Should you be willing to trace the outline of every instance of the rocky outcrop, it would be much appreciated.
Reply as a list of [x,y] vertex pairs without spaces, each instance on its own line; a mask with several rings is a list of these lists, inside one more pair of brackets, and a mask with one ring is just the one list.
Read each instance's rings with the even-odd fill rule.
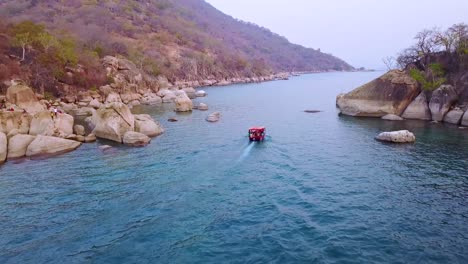
[[27,135],[19,134],[14,136],[9,139],[8,148],[8,159],[20,158],[26,156],[26,152],[28,147],[31,143],[36,137],[31,135]]
[[126,145],[135,147],[139,147],[148,145],[150,143],[151,139],[147,136],[141,133],[132,131],[129,131],[125,133],[123,137],[123,143]]
[[40,103],[32,89],[30,87],[23,85],[13,85],[8,88],[6,95],[6,99],[8,103],[13,104],[23,109],[32,114],[45,110],[45,106]]
[[445,116],[443,120],[444,122],[457,125],[460,124],[462,118],[464,113],[463,110],[457,108],[457,109],[450,110]]
[[72,151],[78,148],[82,144],[79,142],[60,138],[54,137],[44,136],[38,135],[29,145],[26,151],[26,156],[30,157],[46,155],[46,156],[59,154],[67,152]]
[[134,131],[134,127],[135,121],[134,117],[127,106],[122,103],[111,103],[97,110],[95,116],[93,116],[93,122],[95,126],[93,132],[97,137],[106,139],[122,143],[123,137],[124,134],[129,131]]
[[453,86],[449,85],[443,85],[435,90],[432,95],[431,99],[429,103],[429,107],[431,112],[433,121],[443,121],[444,117],[451,107],[457,100],[458,94],[457,90]]
[[0,164],[4,163],[7,157],[8,143],[7,136],[2,132],[0,132]]
[[430,120],[431,120],[431,112],[429,108],[427,98],[424,92],[421,92],[410,104],[405,110],[402,116],[405,119]]
[[400,116],[407,107],[419,93],[418,83],[409,76],[404,71],[393,70],[374,80],[346,94],[339,95],[337,98],[337,104],[342,114],[354,116],[358,116],[381,117],[387,114],[394,114]]
[[28,134],[32,117],[32,116],[26,113],[19,112],[17,111],[13,112],[7,111],[0,111],[0,132],[7,134],[11,131],[15,129],[18,130],[18,133],[24,134]]
[[380,133],[376,138],[377,140],[382,141],[397,143],[408,143],[415,142],[416,139],[414,134],[407,130],[399,130],[401,131],[384,132]]
[[160,135],[165,132],[164,131],[164,130],[160,124],[160,123],[152,119],[150,115],[145,114],[142,114],[138,115],[134,115],[135,119],[135,131],[143,134],[149,137],[154,137]]
[[220,118],[220,114],[221,115],[219,112],[216,112],[212,113],[209,115],[208,116],[206,119],[206,121],[211,122],[218,122]]
[[193,107],[193,103],[184,91],[180,90],[175,92],[176,97],[174,101],[176,106],[176,112],[188,112],[192,111]]
[[392,121],[400,121],[405,120],[399,116],[391,114],[388,114],[384,116],[380,119]]

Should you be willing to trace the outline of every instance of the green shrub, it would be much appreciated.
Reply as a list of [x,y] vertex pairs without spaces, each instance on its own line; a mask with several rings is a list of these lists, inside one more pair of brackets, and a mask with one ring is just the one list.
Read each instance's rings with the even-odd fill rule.
[[411,69],[409,73],[410,76],[419,83],[421,84],[422,89],[429,91],[432,91],[436,89],[446,82],[448,80],[443,76],[445,75],[445,71],[442,66],[442,65],[435,63],[429,65],[428,69],[432,74],[432,80],[428,80],[425,76],[424,72],[417,69]]

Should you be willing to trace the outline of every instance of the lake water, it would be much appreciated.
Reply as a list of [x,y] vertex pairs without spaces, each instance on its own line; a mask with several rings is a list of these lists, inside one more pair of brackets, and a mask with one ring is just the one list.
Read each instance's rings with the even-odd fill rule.
[[[338,117],[334,99],[338,93],[348,91],[378,76],[380,72],[363,73],[330,73],[305,75],[286,81],[208,88],[209,97],[196,100],[210,105],[210,112],[195,111],[188,115],[177,115],[160,107],[135,110],[149,113],[161,121],[167,132],[143,149],[118,146],[104,153],[97,148],[106,141],[84,145],[76,151],[46,160],[25,160],[10,162],[0,167],[0,263],[468,263],[468,131],[447,125],[413,121],[395,122],[364,118]],[[405,128],[413,131],[418,139],[415,144],[401,145],[385,144],[374,140],[375,135],[382,131]],[[267,142],[248,144],[247,133],[248,126],[266,125],[268,136]],[[204,119],[211,111],[219,111],[223,114],[219,123],[208,123]],[[180,122],[170,123],[165,120],[176,115]],[[315,114],[303,113],[305,109],[323,110]]]

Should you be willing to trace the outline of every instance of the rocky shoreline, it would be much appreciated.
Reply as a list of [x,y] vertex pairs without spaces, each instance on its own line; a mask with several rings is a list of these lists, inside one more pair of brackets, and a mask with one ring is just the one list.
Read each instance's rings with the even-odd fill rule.
[[374,117],[396,121],[408,119],[409,120],[423,120],[435,122],[442,122],[452,124],[458,127],[468,127],[468,72],[462,72],[458,74],[452,84],[446,84],[442,85],[433,91],[428,91],[422,90],[418,82],[408,75],[405,71],[393,70],[374,80],[345,94],[341,94],[337,96],[336,102],[341,114],[353,116],[366,117]]
[[[163,134],[164,130],[158,121],[145,114],[135,115],[131,112],[131,108],[138,105],[156,105],[168,103],[173,104],[175,112],[189,112],[196,108],[202,111],[209,110],[206,104],[194,105],[192,99],[208,95],[202,90],[196,90],[195,87],[228,85],[238,83],[247,83],[289,79],[289,73],[283,73],[260,77],[217,80],[192,81],[171,83],[165,78],[156,78],[149,76],[141,71],[131,61],[108,56],[101,61],[113,83],[98,88],[85,91],[74,91],[72,87],[64,86],[64,95],[59,98],[52,99],[36,93],[21,81],[17,80],[11,81],[5,96],[0,95],[0,150],[0,164],[6,161],[26,157],[31,158],[56,155],[77,149],[81,144],[94,142],[99,138],[109,140],[131,146],[140,147],[149,144],[152,138]],[[214,113],[215,118],[207,118],[209,122],[219,119],[220,113]],[[75,120],[84,119],[86,126],[80,125]],[[67,75],[73,75],[71,68]]]

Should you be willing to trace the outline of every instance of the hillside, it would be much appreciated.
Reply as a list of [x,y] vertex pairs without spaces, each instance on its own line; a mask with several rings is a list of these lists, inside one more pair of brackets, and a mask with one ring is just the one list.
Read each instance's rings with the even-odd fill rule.
[[53,0],[38,1],[33,0],[1,0],[0,5],[0,16],[10,22],[17,23],[27,20],[44,25],[48,32],[55,36],[75,38],[83,48],[96,52],[99,57],[119,54],[131,60],[152,75],[165,75],[170,81],[183,80],[194,80],[206,78],[217,78],[264,75],[272,72],[291,71],[307,71],[352,70],[351,66],[337,58],[319,51],[292,44],[286,39],[254,24],[243,22],[224,14],[202,0],[179,0],[175,1],[165,0],[129,1],[111,0],[106,1],[84,0],[57,1]]

